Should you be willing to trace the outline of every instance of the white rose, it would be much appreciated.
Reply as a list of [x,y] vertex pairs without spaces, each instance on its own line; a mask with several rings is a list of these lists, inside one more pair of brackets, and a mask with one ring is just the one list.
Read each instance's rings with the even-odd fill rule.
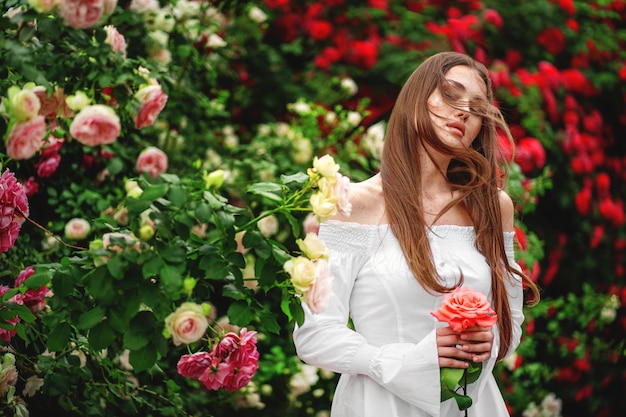
[[257,226],[264,237],[268,238],[274,235],[278,232],[279,226],[278,220],[275,216],[271,215],[266,217],[265,217],[258,221]]
[[67,222],[64,229],[65,237],[69,239],[80,240],[86,238],[90,231],[90,225],[88,221],[84,219],[80,218],[73,218]]
[[263,10],[256,6],[254,6],[249,10],[248,15],[248,17],[252,20],[258,23],[261,23],[266,21],[267,20],[267,16]]
[[340,168],[338,164],[336,164],[332,156],[327,154],[319,158],[315,157],[313,161],[313,166],[314,170],[324,177],[334,180],[336,174]]

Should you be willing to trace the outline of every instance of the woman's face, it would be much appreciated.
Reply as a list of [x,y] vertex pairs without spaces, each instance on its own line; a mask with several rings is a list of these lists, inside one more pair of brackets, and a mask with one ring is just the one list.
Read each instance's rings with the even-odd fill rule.
[[[453,147],[462,146],[467,149],[472,143],[482,128],[482,117],[469,113],[470,108],[477,107],[484,108],[487,99],[486,92],[486,85],[479,75],[477,71],[467,66],[460,65],[451,68],[445,75],[447,82],[442,93],[438,88],[432,93],[428,100],[431,120],[440,139],[447,145]],[[454,108],[444,100],[444,96],[455,104]]]

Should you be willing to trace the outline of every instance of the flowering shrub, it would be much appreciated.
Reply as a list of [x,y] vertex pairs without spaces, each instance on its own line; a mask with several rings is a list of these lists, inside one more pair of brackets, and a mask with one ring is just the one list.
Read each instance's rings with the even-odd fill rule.
[[[623,2],[565,0],[541,2],[451,1],[354,2],[349,0],[236,2],[133,0],[6,0],[0,12],[0,131],[2,135],[0,199],[0,330],[3,352],[0,376],[0,414],[127,415],[215,415],[321,415],[328,409],[335,378],[323,370],[309,369],[297,360],[289,336],[291,323],[301,319],[300,300],[322,310],[330,278],[324,272],[324,254],[313,237],[319,219],[333,214],[330,191],[341,208],[346,179],[328,174],[321,187],[307,169],[314,157],[328,154],[354,182],[378,170],[386,117],[404,80],[423,58],[443,49],[468,53],[489,67],[499,104],[511,124],[516,146],[505,153],[513,163],[507,188],[522,215],[516,225],[519,263],[544,288],[543,302],[527,312],[527,330],[517,355],[496,369],[513,415],[614,416],[623,393],[624,270],[624,145],[618,140],[626,122]],[[200,355],[198,370],[207,371],[208,356],[227,334],[230,348],[260,353],[251,383],[235,392],[207,390],[204,381],[178,372],[177,363],[186,355]],[[178,318],[169,317],[187,303],[211,308]],[[209,360],[216,368],[232,369],[226,349]],[[222,379],[231,388],[248,379],[251,367],[240,378]],[[211,387],[221,380],[211,374]],[[310,204],[317,212],[308,218]]]

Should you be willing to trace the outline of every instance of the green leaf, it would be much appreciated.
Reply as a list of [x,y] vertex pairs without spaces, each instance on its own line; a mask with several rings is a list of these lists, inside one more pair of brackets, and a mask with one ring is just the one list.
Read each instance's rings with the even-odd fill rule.
[[59,324],[49,333],[47,343],[47,347],[50,352],[58,352],[64,349],[69,343],[71,332],[71,328],[69,324],[65,322]]
[[38,288],[42,286],[46,286],[50,283],[53,271],[48,269],[49,270],[39,270],[34,273],[24,281],[24,283],[28,289]]
[[211,209],[210,205],[207,204],[203,202],[196,207],[195,211],[195,215],[199,221],[205,223],[209,221],[211,217],[212,213],[212,209]]
[[74,290],[76,284],[71,274],[66,271],[57,271],[54,276],[52,280],[52,287],[55,297],[63,298],[70,295]]
[[115,299],[115,293],[113,285],[113,281],[106,273],[107,270],[103,267],[96,269],[93,273],[86,277],[86,286],[89,293],[93,298],[101,304],[108,305]]
[[173,186],[168,194],[168,197],[173,206],[178,207],[183,207],[187,200],[187,194],[185,190],[180,186]]
[[462,411],[467,409],[472,405],[472,401],[471,397],[453,392],[452,396],[455,400],[457,403],[459,410]]
[[280,202],[283,200],[282,195],[282,186],[279,184],[267,182],[252,184],[247,190],[248,193],[259,195],[269,199],[273,201]]
[[247,298],[246,294],[240,289],[235,286],[234,284],[230,283],[226,284],[223,288],[222,295],[229,298],[237,300],[243,300]]
[[184,262],[186,258],[186,254],[185,250],[181,247],[177,246],[170,246],[160,252],[160,254],[164,260],[170,263],[176,264]]
[[115,338],[115,334],[113,330],[107,320],[103,320],[94,327],[91,330],[88,337],[88,340],[94,350],[102,350],[110,346]]
[[261,323],[266,330],[272,333],[277,334],[279,333],[281,328],[276,319],[276,314],[272,312],[264,310],[260,312],[260,319]]
[[101,321],[105,314],[104,308],[98,306],[90,310],[85,312],[80,316],[77,324],[77,328],[84,330],[93,328],[97,324]]
[[241,327],[247,326],[255,317],[255,313],[253,309],[246,303],[242,302],[235,302],[229,306],[227,313],[231,323]]
[[272,248],[271,246],[259,231],[255,230],[250,230],[245,233],[242,242],[245,248],[252,248],[258,256],[264,259],[270,257]]
[[461,368],[449,368],[443,367],[445,368],[441,368],[441,381],[444,386],[453,391],[454,391],[459,384],[460,381],[463,376],[464,370]]
[[154,256],[144,263],[142,267],[142,273],[144,278],[149,278],[158,275],[160,271],[164,264],[163,260],[160,257]]
[[165,183],[159,184],[148,186],[150,187],[145,188],[140,196],[140,200],[146,200],[153,201],[165,195],[168,190],[169,185]]
[[116,279],[120,279],[124,278],[127,265],[126,261],[120,256],[116,256],[114,255],[109,258],[106,264],[106,266],[111,275]]
[[468,385],[478,380],[482,370],[482,362],[478,363],[470,362],[469,364],[469,368],[467,368],[467,377],[466,381]]
[[164,264],[159,273],[162,282],[166,290],[173,292],[180,290],[183,282],[181,273],[176,267],[166,264]]
[[135,316],[131,321],[129,327],[123,337],[123,347],[133,351],[144,348],[152,339],[152,334],[154,330],[156,320],[151,312],[147,311],[142,311]]
[[287,185],[294,184],[299,186],[300,185],[304,184],[309,178],[308,174],[307,174],[303,172],[297,172],[297,173],[289,175],[284,175],[286,174],[281,175],[280,179],[283,184]]
[[125,202],[125,205],[129,212],[130,213],[140,213],[146,210],[152,205],[152,201],[130,197],[128,197]]
[[139,372],[144,371],[149,369],[156,363],[157,357],[157,350],[152,344],[148,344],[139,350],[131,350],[129,357],[129,361],[133,368],[135,372]]

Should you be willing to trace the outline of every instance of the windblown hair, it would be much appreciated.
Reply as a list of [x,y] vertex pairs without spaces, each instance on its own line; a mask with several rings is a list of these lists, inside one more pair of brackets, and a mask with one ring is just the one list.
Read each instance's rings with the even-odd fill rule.
[[[512,142],[512,137],[504,117],[495,106],[491,82],[486,67],[466,55],[453,52],[442,52],[427,59],[411,74],[399,94],[388,123],[381,163],[381,173],[387,218],[413,274],[425,289],[439,293],[449,292],[457,286],[449,287],[442,283],[436,271],[428,238],[427,225],[423,216],[420,155],[430,148],[453,158],[447,171],[441,173],[459,196],[443,208],[435,220],[455,205],[460,204],[468,210],[476,233],[476,247],[485,258],[491,269],[492,304],[499,318],[498,327],[501,341],[498,360],[505,356],[512,343],[512,321],[505,280],[512,280],[512,275],[517,274],[532,293],[531,302],[537,302],[539,298],[537,287],[527,276],[510,265],[506,257],[499,194],[502,184],[506,184],[508,169],[498,143],[498,133],[504,134]],[[429,116],[428,99],[437,88],[446,102],[456,108],[454,87],[446,80],[445,75],[451,68],[461,65],[474,69],[486,84],[486,101],[471,104],[470,112],[482,117],[483,125],[471,147],[465,150],[448,146],[440,140]]]

